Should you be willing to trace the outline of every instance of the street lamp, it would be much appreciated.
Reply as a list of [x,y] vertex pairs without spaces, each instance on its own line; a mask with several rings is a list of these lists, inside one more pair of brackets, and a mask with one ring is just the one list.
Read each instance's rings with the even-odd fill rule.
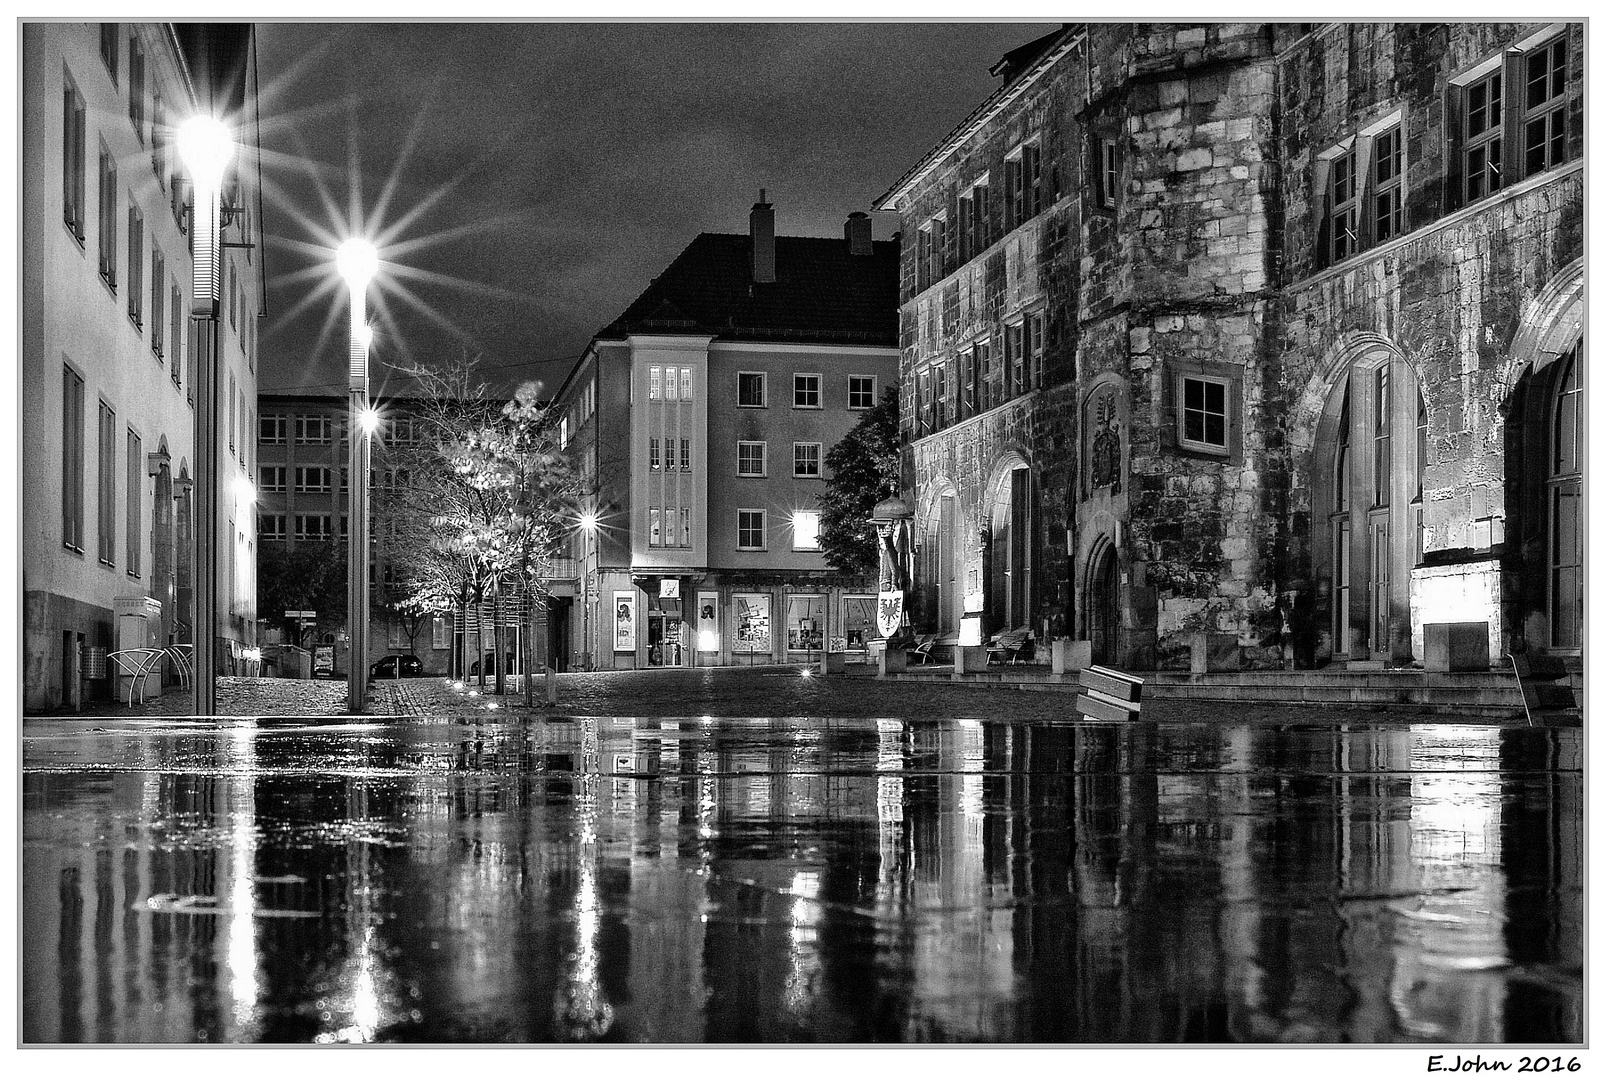
[[213,116],[198,115],[181,124],[175,136],[192,188],[192,318],[210,323],[204,350],[197,348],[195,467],[196,517],[194,524],[194,710],[197,715],[216,715],[215,683],[217,628],[217,552],[219,515],[218,410],[217,388],[220,346],[220,309],[223,247],[221,194],[223,177],[234,152],[234,141],[228,126]]
[[371,437],[379,419],[368,400],[368,353],[372,335],[366,319],[366,290],[378,267],[377,251],[369,241],[355,238],[343,242],[336,251],[336,267],[348,285],[350,297],[349,367],[348,380],[351,416],[348,469],[348,606],[349,644],[348,711],[356,715],[366,711],[369,586],[368,575],[369,538],[368,521],[368,490]]
[[592,584],[591,560],[600,519],[595,510],[587,510],[580,515],[579,524],[584,536],[581,582],[582,589],[583,647],[583,666],[589,670],[592,664],[593,646],[591,638],[592,630]]

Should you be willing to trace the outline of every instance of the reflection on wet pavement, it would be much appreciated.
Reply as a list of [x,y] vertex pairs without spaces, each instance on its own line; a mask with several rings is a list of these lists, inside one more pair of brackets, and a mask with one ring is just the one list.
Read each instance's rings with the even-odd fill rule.
[[24,1040],[28,1042],[697,1041],[1061,1041],[1576,1042],[1582,1039],[1582,787],[1579,731],[1450,725],[1028,725],[989,721],[584,719],[569,721],[243,722],[29,721],[24,732]]

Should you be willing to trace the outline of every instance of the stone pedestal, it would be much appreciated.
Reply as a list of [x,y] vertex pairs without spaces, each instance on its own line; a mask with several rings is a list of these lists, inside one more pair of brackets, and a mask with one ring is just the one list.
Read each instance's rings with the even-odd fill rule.
[[1191,640],[1191,673],[1200,674],[1215,671],[1236,671],[1242,668],[1242,655],[1236,635],[1202,632],[1194,635]]
[[841,651],[827,651],[822,654],[819,664],[819,673],[823,675],[836,674],[841,674],[845,673],[846,653]]
[[1425,669],[1432,672],[1489,671],[1490,647],[1488,625],[1481,622],[1428,623],[1423,626],[1424,650],[1423,660]]
[[879,675],[885,675],[904,672],[907,668],[907,656],[906,651],[900,648],[887,647],[879,655]]
[[1051,673],[1057,675],[1071,674],[1092,666],[1092,642],[1088,640],[1056,639],[1051,644]]
[[987,665],[987,650],[985,646],[972,646],[956,645],[953,649],[954,676],[959,677],[968,672],[977,672],[985,669]]

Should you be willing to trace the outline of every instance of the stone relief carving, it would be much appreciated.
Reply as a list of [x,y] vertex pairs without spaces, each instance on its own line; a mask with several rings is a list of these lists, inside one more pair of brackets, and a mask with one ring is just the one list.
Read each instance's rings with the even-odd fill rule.
[[1120,423],[1117,413],[1115,387],[1107,387],[1095,394],[1088,408],[1089,426],[1093,432],[1089,457],[1090,494],[1100,488],[1109,486],[1112,495],[1120,493],[1120,464],[1121,460]]

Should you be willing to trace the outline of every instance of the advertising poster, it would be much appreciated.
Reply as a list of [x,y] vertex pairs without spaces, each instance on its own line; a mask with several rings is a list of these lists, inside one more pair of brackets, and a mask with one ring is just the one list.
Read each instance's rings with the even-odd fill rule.
[[719,594],[715,592],[699,592],[697,596],[696,629],[699,652],[716,652],[720,649],[719,622]]
[[614,650],[618,652],[633,652],[637,649],[636,634],[636,598],[633,592],[614,592],[615,623],[614,640]]
[[770,596],[766,594],[739,594],[734,597],[736,612],[736,636],[732,651],[750,653],[771,653]]

